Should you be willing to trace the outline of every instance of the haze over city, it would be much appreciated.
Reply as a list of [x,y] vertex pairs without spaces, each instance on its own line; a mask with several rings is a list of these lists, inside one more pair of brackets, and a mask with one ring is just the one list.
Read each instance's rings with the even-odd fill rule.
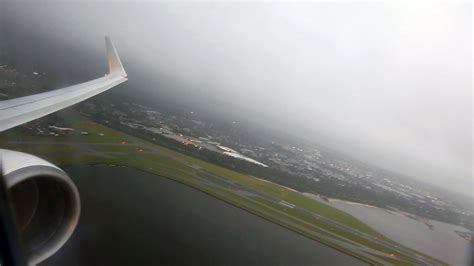
[[202,3],[189,4],[149,3],[143,5],[94,3],[83,5],[71,3],[37,2],[25,4],[9,2],[0,7],[4,28],[0,28],[0,38],[8,40],[0,45],[15,50],[19,59],[55,76],[66,85],[85,80],[104,70],[102,37],[107,34],[114,39],[130,78],[127,85],[127,93],[158,101],[168,101],[217,113],[247,122],[257,123],[301,137],[337,150],[359,159],[463,194],[472,196],[472,42],[471,3],[428,5],[310,3],[292,4],[234,3],[230,4]]

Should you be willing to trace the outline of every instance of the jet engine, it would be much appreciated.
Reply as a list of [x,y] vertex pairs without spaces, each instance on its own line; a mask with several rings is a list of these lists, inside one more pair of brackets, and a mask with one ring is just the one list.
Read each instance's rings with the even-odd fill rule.
[[65,172],[56,166],[44,160],[30,154],[0,149],[0,165],[9,195],[11,207],[18,230],[19,239],[26,257],[29,264],[36,264],[51,256],[63,246],[72,234],[78,222],[80,211],[80,200],[78,191],[75,185]]

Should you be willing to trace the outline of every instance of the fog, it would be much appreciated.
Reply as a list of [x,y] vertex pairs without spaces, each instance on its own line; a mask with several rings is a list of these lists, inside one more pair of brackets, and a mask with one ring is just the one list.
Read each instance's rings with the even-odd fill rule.
[[247,120],[269,126],[332,148],[367,162],[423,180],[466,195],[473,195],[472,158],[473,129],[472,124],[472,9],[469,3],[432,5],[427,4],[301,3],[297,4],[279,3],[87,3],[22,2],[4,3],[0,10],[0,21],[3,25],[3,48],[30,62],[33,66],[47,68],[64,82],[78,82],[104,73],[103,35],[111,36],[121,56],[130,79],[121,89],[149,100],[158,99],[191,107],[200,105],[219,113],[238,114],[243,123]]

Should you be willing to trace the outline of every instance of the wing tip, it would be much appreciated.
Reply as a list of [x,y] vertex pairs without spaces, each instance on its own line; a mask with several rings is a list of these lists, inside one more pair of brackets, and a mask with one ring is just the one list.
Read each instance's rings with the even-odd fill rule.
[[109,74],[116,73],[118,73],[123,77],[128,79],[128,75],[124,69],[122,63],[115,47],[112,41],[109,36],[105,36],[106,47],[107,53],[107,58],[109,70]]

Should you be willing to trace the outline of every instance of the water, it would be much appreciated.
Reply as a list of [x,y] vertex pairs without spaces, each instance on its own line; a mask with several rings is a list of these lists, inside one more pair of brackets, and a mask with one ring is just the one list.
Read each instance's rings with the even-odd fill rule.
[[233,265],[360,265],[364,263],[352,257],[265,220],[208,195],[168,179],[127,168],[100,166],[102,167],[71,167],[66,169],[76,183],[81,194],[82,211],[79,225],[69,242],[56,254],[41,265]]
[[353,204],[341,201],[333,201],[329,202],[323,202],[351,214],[374,229],[391,239],[406,246],[447,262],[452,265],[467,265],[470,253],[469,246],[469,242],[459,236],[454,232],[455,230],[465,232],[467,229],[454,225],[436,221],[429,220],[429,223],[434,226],[433,230],[421,222],[407,217],[401,214],[393,212],[389,212],[380,208]]

